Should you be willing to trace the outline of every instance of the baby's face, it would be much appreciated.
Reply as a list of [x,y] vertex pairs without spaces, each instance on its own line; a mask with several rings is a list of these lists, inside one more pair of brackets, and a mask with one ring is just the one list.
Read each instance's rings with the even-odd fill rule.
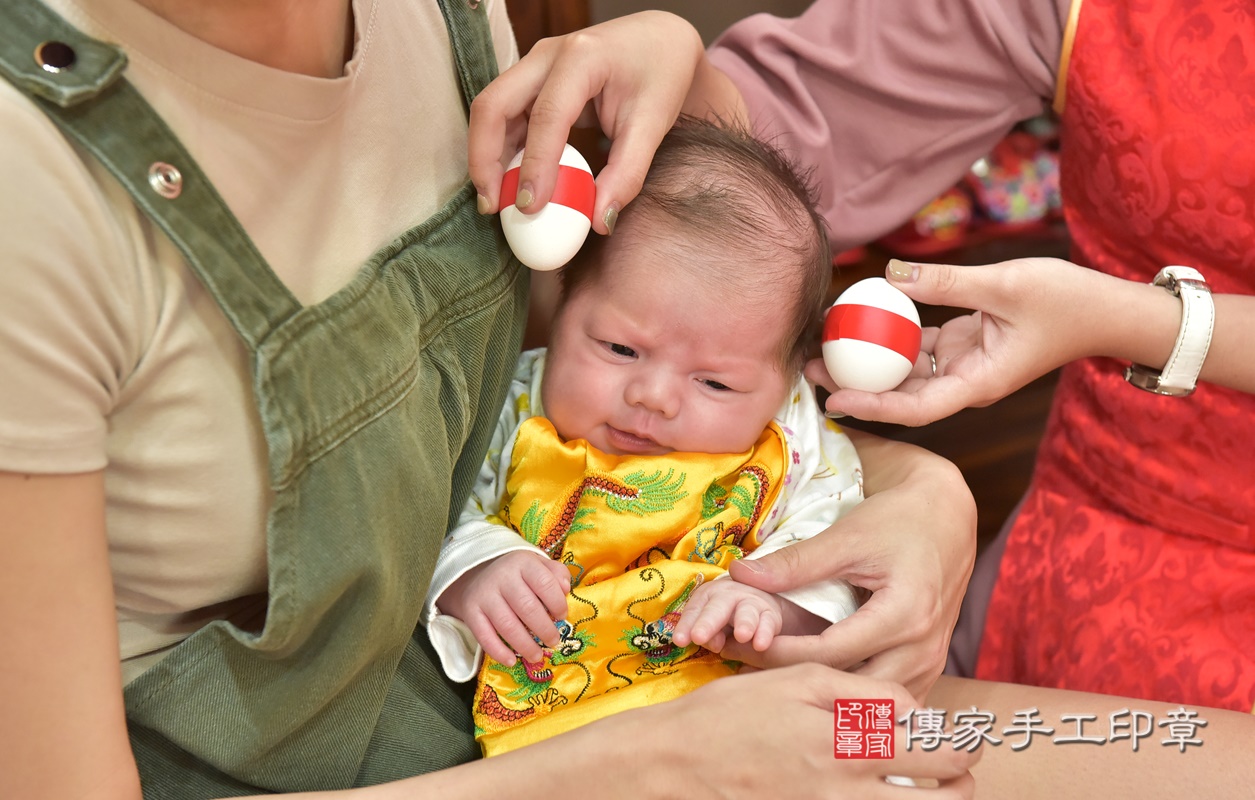
[[589,282],[570,297],[556,320],[547,357],[541,398],[545,413],[565,440],[583,439],[604,452],[616,454],[662,454],[670,452],[738,453],[749,450],[782,404],[793,379],[781,373],[779,364],[783,329],[780,307],[758,308],[731,293],[716,275],[700,280],[686,269],[667,269],[667,252],[655,246],[630,250],[630,257],[611,252],[599,278]]

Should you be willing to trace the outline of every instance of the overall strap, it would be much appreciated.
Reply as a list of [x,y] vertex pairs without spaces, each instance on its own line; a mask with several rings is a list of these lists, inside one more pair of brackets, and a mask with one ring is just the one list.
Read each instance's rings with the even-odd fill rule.
[[95,97],[121,75],[127,64],[126,54],[115,46],[85,37],[50,9],[36,0],[13,0],[0,5],[0,73],[26,93],[43,99],[65,109]]
[[93,155],[127,190],[133,200],[174,243],[251,350],[273,329],[301,309],[298,301],[272,271],[202,171],[161,118],[122,75],[127,58],[119,48],[85,36],[37,0],[3,0],[0,13],[0,74],[26,93],[70,139]]
[[464,99],[468,107],[474,98],[498,73],[498,66],[486,12],[486,5],[480,0],[437,0],[448,29],[455,62]]

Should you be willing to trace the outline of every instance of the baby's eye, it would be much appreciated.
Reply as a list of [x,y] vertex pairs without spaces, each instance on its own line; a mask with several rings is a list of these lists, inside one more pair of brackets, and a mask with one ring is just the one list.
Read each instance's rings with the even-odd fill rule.
[[724,392],[725,391],[732,391],[730,387],[717,381],[708,379],[703,381],[706,386],[716,391]]
[[638,354],[633,349],[625,345],[609,342],[604,342],[605,346],[614,354],[625,357],[634,357]]

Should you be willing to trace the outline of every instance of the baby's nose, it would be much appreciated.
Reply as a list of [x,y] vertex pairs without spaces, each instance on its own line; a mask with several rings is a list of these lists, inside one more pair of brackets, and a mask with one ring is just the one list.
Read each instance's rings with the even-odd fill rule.
[[678,412],[679,400],[677,389],[665,375],[654,373],[646,373],[637,377],[628,384],[625,391],[625,400],[630,405],[642,408],[670,419]]

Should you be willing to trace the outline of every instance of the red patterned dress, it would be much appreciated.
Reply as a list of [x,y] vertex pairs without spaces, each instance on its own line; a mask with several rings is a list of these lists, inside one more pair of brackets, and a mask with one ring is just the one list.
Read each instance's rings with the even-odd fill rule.
[[[1187,400],[1157,397],[1124,383],[1121,362],[1093,358],[1065,367],[1029,494],[1010,536],[991,603],[976,674],[985,678],[1251,710],[1255,695],[1255,396],[1203,382]],[[1063,114],[1062,182],[1075,261],[1123,278],[1148,282],[1165,264],[1197,267],[1217,293],[1255,293],[1255,6],[1224,0],[1085,0],[1075,21]]]

